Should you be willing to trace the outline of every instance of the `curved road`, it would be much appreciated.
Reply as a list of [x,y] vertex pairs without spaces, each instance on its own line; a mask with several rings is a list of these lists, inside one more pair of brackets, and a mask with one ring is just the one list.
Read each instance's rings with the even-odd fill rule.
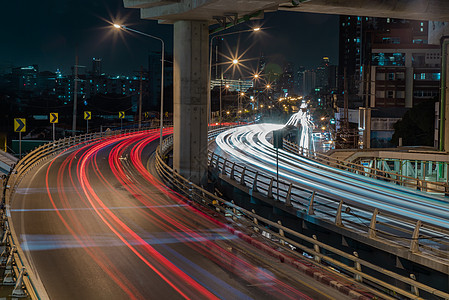
[[151,165],[151,155],[158,141],[158,131],[152,133],[140,133],[93,142],[85,146],[68,149],[53,159],[33,169],[22,181],[16,190],[10,209],[13,225],[31,268],[38,275],[51,299],[281,299],[325,299],[340,298],[334,290],[327,291],[325,286],[312,287],[310,283],[285,265],[270,263],[271,258],[239,239],[229,231],[227,225],[210,217],[206,209],[187,205],[181,197],[161,184],[146,168]]
[[[345,203],[353,203],[370,208],[370,212],[376,207],[382,211],[387,211],[403,217],[422,221],[449,230],[449,203],[448,198],[410,189],[327,166],[308,159],[279,149],[279,175],[293,182],[309,186],[313,190],[329,195],[334,195],[346,198]],[[276,152],[269,140],[268,135],[274,130],[281,129],[284,125],[270,124],[256,124],[230,129],[217,136],[216,140],[217,148],[215,152],[220,155],[263,170],[268,173],[276,174]]]

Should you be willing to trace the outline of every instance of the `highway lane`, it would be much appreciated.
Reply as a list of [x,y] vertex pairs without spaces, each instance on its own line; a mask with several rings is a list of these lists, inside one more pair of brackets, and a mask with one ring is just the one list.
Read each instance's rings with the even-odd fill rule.
[[262,251],[258,260],[250,259],[240,252],[234,253],[233,248],[245,249],[252,253],[257,253],[257,249],[248,249],[248,245],[230,232],[225,224],[210,217],[205,210],[187,205],[184,199],[161,184],[145,167],[158,139],[158,131],[150,134],[136,134],[93,142],[83,147],[69,149],[52,160],[37,167],[25,177],[17,189],[10,210],[14,227],[31,268],[40,278],[51,299],[271,299],[328,299],[335,298],[325,295],[336,294],[322,286],[314,287],[310,281],[302,280],[299,276],[285,276],[285,266],[280,270],[267,264]]
[[[449,221],[447,217],[449,210],[447,198],[409,189],[324,165],[302,157],[280,150],[279,159],[280,176],[285,178],[289,181],[307,185],[310,189],[330,195],[335,195],[344,198],[346,203],[354,203],[369,208],[371,212],[376,207],[381,210],[390,212],[407,218],[418,219],[430,224],[444,228],[449,230]],[[275,150],[269,140],[268,136],[272,130],[280,129],[284,125],[264,124],[257,124],[231,129],[217,136],[216,141],[217,146],[216,153],[250,166],[257,167],[268,173],[276,174],[276,157]]]

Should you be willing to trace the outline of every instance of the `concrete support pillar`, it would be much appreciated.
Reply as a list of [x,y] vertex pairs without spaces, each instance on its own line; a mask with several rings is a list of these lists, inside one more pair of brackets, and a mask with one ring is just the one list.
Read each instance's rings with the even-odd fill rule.
[[207,177],[207,101],[209,69],[208,64],[208,45],[209,41],[208,22],[204,21],[177,21],[174,25],[174,131],[173,166],[178,173],[197,184],[206,183]]

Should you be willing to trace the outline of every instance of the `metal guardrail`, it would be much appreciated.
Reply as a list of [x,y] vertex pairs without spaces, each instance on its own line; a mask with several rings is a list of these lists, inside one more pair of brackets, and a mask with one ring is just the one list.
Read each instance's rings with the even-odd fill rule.
[[412,188],[423,191],[435,193],[442,193],[449,196],[449,186],[447,182],[439,182],[426,180],[422,178],[418,178],[392,172],[362,165],[357,163],[347,161],[334,158],[321,153],[312,151],[312,150],[303,148],[294,143],[284,139],[284,146],[286,151],[309,158],[313,158],[315,161],[343,170],[380,180],[392,182],[398,185]]
[[[280,221],[274,222],[260,216],[253,210],[249,211],[221,198],[184,178],[167,165],[162,158],[172,148],[173,138],[168,138],[163,141],[162,153],[158,147],[156,151],[156,170],[163,180],[171,183],[174,188],[182,192],[188,199],[213,208],[218,212],[231,217],[236,221],[251,225],[255,233],[259,233],[266,238],[271,237],[273,241],[277,241],[283,246],[289,245],[291,249],[295,248],[311,256],[317,264],[326,264],[338,268],[342,272],[360,282],[384,291],[374,290],[369,291],[380,297],[387,298],[393,295],[398,295],[411,299],[419,299],[420,290],[443,299],[449,299],[449,294],[415,281],[412,273],[409,278],[384,269],[359,258],[357,253],[349,254],[319,241],[315,235],[309,237],[283,226]],[[272,196],[277,194],[273,189],[273,179],[260,173],[227,161],[210,152],[209,165],[221,169],[222,174],[230,177],[242,184],[253,187],[253,192],[265,190],[266,196]],[[301,194],[308,193],[308,201],[302,204],[309,214],[318,213],[314,206],[314,192],[310,192],[300,187],[295,187],[287,184],[287,189],[282,189],[277,193],[286,204],[292,204],[297,195],[307,200],[307,196]],[[404,285],[409,287],[408,291],[390,284],[367,273],[367,271],[385,276],[400,282]],[[339,203],[335,216],[336,223],[342,222],[342,202]],[[216,136],[217,132],[212,131],[210,136]],[[262,178],[269,179],[267,185]],[[296,240],[286,237],[287,234]],[[344,264],[341,260],[349,262]],[[265,186],[261,190],[260,185]],[[295,254],[302,257],[300,253]]]
[[[395,242],[402,247],[407,247],[413,254],[422,250],[447,260],[447,252],[438,249],[435,244],[439,243],[442,249],[449,249],[449,230],[445,229],[410,218],[406,218],[387,211],[381,211],[375,207],[371,212],[365,207],[356,202],[350,202],[343,197],[338,197],[333,194],[314,191],[304,184],[294,184],[281,180],[277,181],[276,176],[268,175],[239,164],[230,161],[214,153],[209,152],[209,165],[217,169],[223,176],[227,176],[241,185],[252,189],[252,193],[258,193],[268,198],[282,202],[287,206],[304,211],[306,215],[328,220],[334,220],[335,225],[348,227],[364,233],[371,239],[382,240],[389,243]],[[391,234],[392,231],[400,232],[401,236]],[[389,232],[380,228],[388,228]]]
[[75,149],[87,143],[112,138],[119,136],[125,136],[139,131],[158,132],[158,127],[149,129],[141,128],[91,133],[62,139],[42,145],[38,147],[29,153],[16,164],[4,182],[3,197],[3,207],[1,223],[3,231],[2,245],[5,249],[0,257],[0,261],[6,265],[7,272],[3,280],[3,284],[8,285],[15,285],[12,296],[17,297],[27,297],[33,299],[47,299],[48,297],[37,276],[30,270],[29,265],[20,246],[12,224],[9,220],[11,213],[4,211],[9,209],[11,200],[17,186],[26,174],[35,167],[55,155],[71,148]]

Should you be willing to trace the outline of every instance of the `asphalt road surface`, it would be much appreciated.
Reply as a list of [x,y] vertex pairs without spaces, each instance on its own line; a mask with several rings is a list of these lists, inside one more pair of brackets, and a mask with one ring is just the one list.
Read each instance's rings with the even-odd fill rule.
[[344,299],[337,292],[319,284],[283,264],[273,263],[273,259],[254,249],[231,233],[223,222],[210,217],[207,210],[188,205],[181,197],[163,185],[145,167],[151,164],[151,156],[158,141],[158,131],[153,133],[136,134],[94,142],[86,146],[68,149],[53,159],[34,168],[22,181],[16,191],[11,206],[12,222],[31,269],[40,279],[50,299],[300,299]]

